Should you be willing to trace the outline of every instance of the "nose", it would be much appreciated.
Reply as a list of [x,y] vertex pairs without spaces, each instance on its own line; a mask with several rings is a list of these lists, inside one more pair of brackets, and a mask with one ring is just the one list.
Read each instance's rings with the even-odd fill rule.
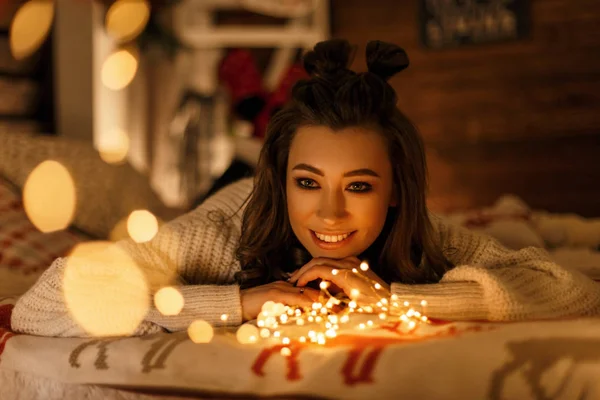
[[323,194],[320,200],[317,215],[325,223],[329,225],[334,225],[347,215],[344,196],[342,192],[338,190],[331,190],[327,191],[323,190]]

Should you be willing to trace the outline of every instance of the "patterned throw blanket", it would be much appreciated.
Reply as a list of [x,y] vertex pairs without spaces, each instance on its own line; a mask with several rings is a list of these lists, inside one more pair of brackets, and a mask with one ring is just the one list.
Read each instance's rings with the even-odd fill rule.
[[292,342],[288,347],[291,351],[282,355],[282,345],[265,342],[253,345],[240,345],[232,332],[220,331],[209,344],[194,344],[185,332],[170,334],[164,333],[143,337],[95,339],[67,338],[48,338],[13,334],[10,330],[9,317],[12,305],[0,305],[0,370],[20,371],[64,382],[123,387],[151,392],[223,395],[300,396],[331,398],[363,399],[374,395],[378,398],[439,399],[551,399],[599,399],[600,392],[600,319],[514,323],[454,323],[434,321],[409,334],[399,332],[397,324],[384,323],[365,333],[345,332],[323,346]]

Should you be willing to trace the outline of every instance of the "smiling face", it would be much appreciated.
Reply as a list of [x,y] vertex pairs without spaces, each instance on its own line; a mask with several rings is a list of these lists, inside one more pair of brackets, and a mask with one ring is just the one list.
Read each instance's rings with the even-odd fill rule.
[[289,220],[293,231],[298,239],[313,257],[342,258],[359,255],[371,245],[382,231],[389,207],[394,204],[392,171],[384,138],[376,132],[360,128],[348,128],[336,131],[324,126],[308,126],[299,128],[291,144],[286,175],[286,195]]

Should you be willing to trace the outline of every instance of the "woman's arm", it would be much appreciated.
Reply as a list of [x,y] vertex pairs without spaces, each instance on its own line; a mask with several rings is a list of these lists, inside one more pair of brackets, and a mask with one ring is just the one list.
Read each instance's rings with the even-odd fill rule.
[[426,315],[436,318],[458,320],[477,319],[499,321],[569,317],[600,314],[600,285],[578,272],[567,270],[552,261],[545,250],[531,247],[516,251],[507,250],[493,238],[469,231],[463,228],[436,221],[442,247],[450,260],[456,267],[445,274],[440,283],[427,285],[407,285],[395,283],[391,285],[392,293],[413,304],[418,304],[422,299],[427,301]]
[[[252,188],[252,180],[245,179],[218,192],[193,211],[164,226],[152,241],[142,244],[126,241],[120,242],[107,252],[89,257],[62,258],[55,261],[32,288],[19,299],[13,311],[11,323],[14,331],[45,336],[91,336],[110,334],[127,334],[140,335],[159,331],[163,328],[170,330],[185,330],[194,319],[203,319],[215,325],[226,324],[234,325],[242,323],[242,315],[239,286],[234,284],[234,274],[240,269],[235,257],[241,221],[241,207]],[[153,306],[153,296],[161,287],[174,285],[183,296],[185,306],[177,316],[164,316]],[[123,333],[127,318],[138,323]],[[229,315],[226,323],[220,320],[222,314]],[[226,220],[219,222],[222,215]]]

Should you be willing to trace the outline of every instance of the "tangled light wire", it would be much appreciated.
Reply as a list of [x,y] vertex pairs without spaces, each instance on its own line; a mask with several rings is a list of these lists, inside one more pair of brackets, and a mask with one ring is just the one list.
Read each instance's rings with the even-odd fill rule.
[[[416,308],[407,302],[401,302],[398,296],[386,294],[382,296],[384,290],[381,285],[355,268],[350,271],[368,282],[371,293],[365,294],[356,289],[351,289],[349,297],[334,296],[329,292],[330,282],[321,280],[319,300],[313,303],[311,307],[288,306],[270,301],[264,303],[255,323],[250,322],[240,326],[236,334],[238,341],[244,344],[256,343],[261,340],[275,341],[287,346],[294,341],[325,345],[328,339],[334,339],[341,330],[355,330],[364,331],[378,327],[383,322],[397,322],[397,330],[402,333],[413,332],[421,323],[428,323],[428,318],[424,315],[427,302],[423,299]],[[368,263],[363,260],[359,269],[366,272],[369,268]],[[282,354],[290,353],[290,348],[283,347]],[[339,270],[333,269],[332,275],[338,274]],[[355,301],[360,298],[361,306]]]
[[[380,327],[384,324],[402,334],[413,332],[421,325],[430,322],[425,314],[427,303],[424,299],[417,305],[399,299],[397,295],[391,295],[381,285],[362,273],[369,269],[368,263],[363,261],[358,269],[344,270],[345,274],[352,273],[367,283],[369,293],[362,293],[357,289],[351,289],[349,298],[342,294],[332,295],[329,289],[332,284],[328,281],[320,281],[320,298],[309,307],[290,306],[270,301],[264,303],[256,320],[245,323],[238,328],[236,334],[237,340],[243,344],[252,344],[260,342],[283,345],[281,355],[291,355],[291,350],[287,346],[293,343],[300,343],[324,345],[330,340],[336,338],[338,334],[359,331],[363,332]],[[188,328],[188,335],[194,343],[206,343],[211,341],[214,335],[214,330],[211,324],[203,320],[195,320]],[[177,292],[179,300],[172,311],[160,306],[160,295],[169,295],[169,288],[164,288],[155,295],[155,302],[159,311],[165,315],[176,315],[183,307],[183,298]],[[230,316],[226,314],[221,314],[221,321],[226,322]],[[333,269],[331,274],[336,275],[341,271]]]

